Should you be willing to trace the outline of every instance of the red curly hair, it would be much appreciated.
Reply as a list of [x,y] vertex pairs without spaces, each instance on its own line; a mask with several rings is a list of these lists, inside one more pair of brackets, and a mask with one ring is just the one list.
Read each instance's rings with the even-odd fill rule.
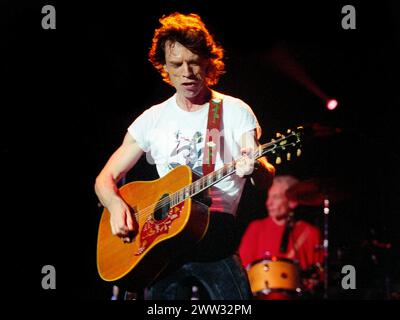
[[207,86],[215,85],[218,81],[220,76],[224,73],[225,63],[222,61],[224,52],[222,47],[217,44],[202,21],[199,15],[191,13],[187,15],[181,14],[176,12],[167,16],[164,16],[160,19],[161,27],[155,30],[152,42],[152,46],[149,52],[149,60],[162,76],[164,81],[171,84],[168,74],[163,67],[165,64],[165,44],[167,40],[174,42],[178,42],[194,53],[204,58],[209,59],[209,66],[208,66],[205,79]]

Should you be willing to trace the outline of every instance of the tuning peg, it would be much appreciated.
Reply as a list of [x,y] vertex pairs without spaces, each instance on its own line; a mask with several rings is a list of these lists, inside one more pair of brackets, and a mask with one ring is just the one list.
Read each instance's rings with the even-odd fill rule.
[[278,164],[280,164],[282,161],[280,157],[278,156],[276,159],[275,163]]
[[279,138],[283,135],[281,133],[277,132],[276,134],[276,138]]
[[290,134],[292,132],[291,129],[287,129],[287,134]]
[[301,149],[297,149],[296,155],[298,156],[296,157],[300,157],[301,153]]
[[291,159],[291,153],[287,153],[287,161],[290,161]]

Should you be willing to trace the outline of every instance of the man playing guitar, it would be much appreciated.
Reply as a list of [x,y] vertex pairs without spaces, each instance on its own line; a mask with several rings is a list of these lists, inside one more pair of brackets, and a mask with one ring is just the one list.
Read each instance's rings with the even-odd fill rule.
[[[202,288],[206,298],[213,299],[249,299],[251,295],[246,274],[236,253],[235,236],[235,216],[245,181],[245,177],[253,172],[254,160],[251,155],[257,148],[261,130],[256,118],[250,107],[240,99],[214,91],[210,87],[218,82],[220,75],[224,72],[223,49],[215,42],[198,15],[194,14],[186,15],[175,13],[160,19],[161,27],[155,30],[149,57],[153,65],[162,74],[163,80],[175,88],[176,93],[165,101],[146,110],[130,125],[122,144],[112,155],[96,180],[95,191],[102,205],[109,211],[112,234],[128,245],[138,233],[135,217],[130,207],[122,198],[117,187],[118,181],[133,167],[145,152],[155,165],[161,178],[179,165],[187,165],[196,173],[204,176],[206,164],[204,159],[210,159],[211,169],[218,169],[231,162],[241,158],[235,164],[236,174],[230,175],[209,188],[210,206],[210,219],[207,232],[203,238],[189,254],[182,255],[174,268],[165,272],[145,289],[145,299],[190,299],[190,281],[195,281]],[[208,125],[211,118],[216,119],[221,118],[218,130],[221,143],[207,143],[209,135]],[[267,174],[272,178],[274,171],[273,165],[265,164]],[[209,110],[215,103],[221,110],[214,114]]]

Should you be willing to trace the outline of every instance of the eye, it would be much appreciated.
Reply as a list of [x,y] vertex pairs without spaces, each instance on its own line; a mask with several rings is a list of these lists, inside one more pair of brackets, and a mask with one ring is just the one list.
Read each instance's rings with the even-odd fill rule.
[[181,63],[172,63],[171,61],[170,66],[174,68],[179,68],[177,67],[181,66]]

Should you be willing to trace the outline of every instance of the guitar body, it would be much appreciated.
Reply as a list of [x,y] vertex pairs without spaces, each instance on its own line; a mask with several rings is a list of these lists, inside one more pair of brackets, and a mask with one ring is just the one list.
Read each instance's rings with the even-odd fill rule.
[[106,208],[103,212],[99,224],[97,247],[97,264],[99,275],[103,280],[123,284],[130,289],[139,289],[149,285],[162,272],[177,253],[187,251],[203,238],[207,230],[209,221],[209,212],[207,206],[190,198],[172,207],[169,206],[169,196],[188,185],[192,182],[192,172],[188,166],[179,166],[160,179],[152,181],[138,181],[126,184],[119,191],[120,195],[136,215],[137,232],[131,243],[125,243],[118,237],[112,234],[110,223],[110,214]]

